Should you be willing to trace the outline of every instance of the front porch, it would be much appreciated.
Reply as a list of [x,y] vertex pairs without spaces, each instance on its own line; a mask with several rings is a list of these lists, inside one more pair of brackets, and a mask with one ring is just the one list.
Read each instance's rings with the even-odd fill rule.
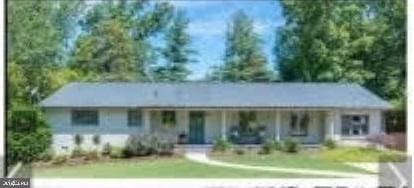
[[335,131],[335,121],[334,114],[329,111],[305,109],[143,109],[143,122],[146,132],[152,134],[159,135],[180,144],[212,144],[216,140],[220,138],[225,139],[237,144],[259,144],[268,139],[283,140],[289,138],[293,138],[305,144],[318,144],[327,138],[334,138]]

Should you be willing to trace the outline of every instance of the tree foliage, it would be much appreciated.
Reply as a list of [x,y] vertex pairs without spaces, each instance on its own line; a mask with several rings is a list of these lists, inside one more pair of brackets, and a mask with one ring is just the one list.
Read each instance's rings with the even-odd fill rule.
[[168,3],[162,2],[158,2],[153,5],[146,1],[137,0],[135,1],[125,1],[103,1],[96,5],[86,13],[85,17],[81,22],[82,27],[85,32],[77,41],[72,61],[72,67],[81,72],[86,80],[110,80],[119,81],[146,80],[148,76],[147,69],[152,60],[154,52],[151,45],[148,41],[149,37],[153,36],[163,30],[165,25],[169,22],[171,16],[172,8]]
[[75,50],[74,62],[73,67],[86,77],[92,74],[99,75],[98,80],[120,80],[124,81],[128,80],[132,80],[136,77],[135,74],[138,74],[136,65],[134,65],[135,61],[133,43],[132,37],[128,33],[128,31],[125,26],[118,20],[113,19],[100,22],[96,26],[87,36],[83,36],[78,39]]
[[401,0],[393,1],[339,1],[319,0],[313,1],[287,0],[281,2],[286,23],[278,29],[275,51],[277,66],[284,81],[320,82],[318,81],[348,82],[360,83],[385,98],[399,100],[404,92],[405,84],[405,37],[406,33],[405,18],[405,2]]
[[155,80],[162,81],[185,81],[190,72],[186,66],[193,61],[190,57],[194,52],[190,47],[191,40],[189,34],[185,33],[188,26],[188,20],[185,16],[183,12],[177,12],[172,22],[173,22],[171,26],[167,29],[165,38],[166,44],[166,48],[162,49],[161,53],[166,62],[160,66],[155,68],[154,74]]
[[25,108],[19,107],[19,109],[15,109],[8,112],[8,121],[10,122],[7,126],[7,143],[8,147],[7,154],[8,164],[12,164],[18,162],[31,162],[37,159],[38,155],[48,149],[51,143],[52,137],[50,129],[45,120],[38,109],[29,108]]
[[255,33],[254,28],[253,20],[247,16],[244,12],[238,11],[233,15],[231,23],[228,26],[226,36],[224,64],[222,67],[217,67],[213,75],[213,79],[217,79],[225,81],[229,81],[233,82],[238,81],[269,81],[271,78],[270,72],[266,68],[267,59],[261,49],[261,41],[257,33]]
[[70,32],[70,26],[73,22],[81,7],[82,3],[79,1],[57,1],[53,2],[47,1],[10,1],[8,4],[9,13],[8,14],[8,44],[8,57],[7,62],[10,69],[8,83],[12,86],[9,92],[8,101],[10,106],[16,101],[26,103],[36,103],[56,89],[50,87],[50,83],[54,83],[53,72],[60,70],[62,64],[62,60],[65,55],[65,43]]

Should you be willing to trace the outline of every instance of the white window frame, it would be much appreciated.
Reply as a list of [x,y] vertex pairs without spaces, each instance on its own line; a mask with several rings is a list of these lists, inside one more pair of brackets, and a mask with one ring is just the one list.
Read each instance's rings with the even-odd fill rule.
[[[341,115],[341,135],[345,137],[358,137],[365,136],[369,134],[369,126],[370,116],[367,114],[345,114]],[[345,125],[346,121],[344,118],[349,118],[353,120],[348,120],[351,125]],[[347,132],[349,133],[346,133],[344,126],[348,126],[347,129],[348,129]],[[357,117],[360,119],[358,121],[354,118]],[[366,129],[366,132],[364,132],[364,129]],[[363,127],[366,126],[366,128]]]
[[[308,136],[309,127],[311,122],[311,118],[309,113],[307,112],[291,112],[289,119],[290,123],[289,128],[290,136],[299,137],[304,137]],[[307,116],[308,119],[306,124],[304,128],[302,129],[301,123],[305,120],[303,119]],[[295,123],[293,124],[292,119],[292,118],[295,114],[297,118]],[[293,126],[293,130],[292,127],[292,125]]]
[[[130,127],[142,127],[143,123],[143,114],[141,109],[133,108],[132,109],[128,109],[127,114],[127,126]],[[132,121],[131,122],[132,118],[131,116],[134,112],[137,118],[139,115],[139,120],[137,121]]]
[[[99,124],[99,110],[97,109],[72,109],[71,112],[71,125],[74,126],[98,126]],[[92,112],[96,113],[96,122],[92,123],[84,123],[78,121],[80,120],[74,120],[76,119],[75,114],[80,112]]]

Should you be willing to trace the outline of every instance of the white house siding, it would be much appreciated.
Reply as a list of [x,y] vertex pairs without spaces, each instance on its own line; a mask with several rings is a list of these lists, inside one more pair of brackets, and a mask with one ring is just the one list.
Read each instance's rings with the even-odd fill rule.
[[183,132],[188,132],[188,114],[186,110],[182,110],[176,111],[175,115],[176,117],[176,123],[175,125],[171,127],[167,127],[162,124],[162,111],[158,110],[152,110],[151,113],[151,123],[150,127],[151,131],[151,134],[154,134],[158,135],[164,139],[173,140],[171,141],[177,142],[178,140],[178,135]]
[[205,124],[204,128],[205,136],[205,142],[208,143],[212,143],[217,139],[221,137],[221,112],[219,111],[206,111],[205,114]]
[[[372,135],[374,135],[379,134],[384,132],[384,130],[382,130],[382,112],[381,110],[373,109],[359,110],[351,109],[338,109],[333,111],[335,115],[335,127],[334,136],[335,140],[341,141],[339,142],[346,145],[363,145],[367,144],[366,141],[367,136]],[[368,115],[369,119],[368,121],[369,121],[368,135],[366,136],[342,136],[341,131],[341,116],[344,115],[353,115],[351,114],[360,115]]]
[[[127,126],[127,112],[128,108],[99,108],[99,126],[71,126],[71,108],[46,108],[45,113],[54,133],[53,140],[53,146],[56,152],[66,152],[71,150],[74,145],[74,135],[79,134],[84,135],[83,148],[95,148],[92,142],[93,135],[100,135],[101,139],[101,146],[107,143],[117,146],[122,146],[130,134],[145,134],[144,116],[142,118],[143,122],[142,126],[132,127]],[[341,136],[341,116],[347,114],[364,114],[369,115],[369,135],[377,134],[382,132],[381,127],[381,110],[334,109],[323,111],[309,111],[311,114],[311,121],[308,130],[308,135],[304,137],[295,137],[305,143],[319,143],[328,138],[332,138],[345,144],[361,144],[366,138],[365,136],[359,137],[347,137]],[[188,133],[189,125],[189,109],[180,109],[176,111],[176,118],[177,122],[176,126],[168,128],[164,127],[161,122],[161,110],[148,110],[150,115],[150,128],[148,133],[160,135],[162,138],[173,139],[178,139],[177,135],[183,132]],[[207,109],[198,109],[197,111],[205,111],[205,143],[213,143],[217,138],[221,137],[222,119],[222,109],[215,110]],[[257,118],[259,126],[266,126],[266,137],[271,138],[275,138],[277,133],[275,129],[277,120],[275,116],[277,111],[271,110],[256,110]],[[280,115],[280,137],[282,140],[290,137],[289,131],[290,127],[290,115],[291,111],[285,109],[279,111]],[[231,110],[226,110],[226,133],[229,133],[230,127],[239,124],[239,111],[235,109]],[[330,124],[334,129],[332,132]]]
[[[221,115],[222,111],[206,111],[205,120],[205,143],[213,143],[216,139],[221,137]],[[266,127],[266,137],[271,138],[274,136],[274,121],[275,123],[274,116],[274,111],[256,111],[256,116],[258,121],[258,125]],[[239,122],[239,111],[235,110],[229,110],[225,112],[226,114],[226,133],[228,134],[232,126],[238,126]]]
[[127,108],[102,108],[98,109],[99,117],[99,126],[71,126],[71,108],[51,108],[45,110],[46,117],[53,131],[53,149],[58,153],[70,152],[74,146],[74,135],[79,134],[84,136],[82,147],[85,149],[95,148],[92,139],[93,135],[100,135],[101,141],[101,147],[106,143],[109,143],[114,146],[122,146],[130,134],[143,134],[144,126],[132,127],[127,126]]
[[308,131],[306,136],[298,136],[292,137],[290,134],[290,117],[291,111],[282,111],[281,114],[281,140],[285,139],[290,138],[297,140],[304,143],[314,144],[315,143],[319,143],[323,140],[324,136],[323,134],[324,130],[323,113],[324,112],[316,111],[312,111],[308,112],[310,115],[310,120],[308,128]]
[[259,111],[256,116],[257,116],[258,125],[261,126],[265,126],[266,128],[265,137],[268,138],[274,138],[275,136],[275,112],[273,111]]

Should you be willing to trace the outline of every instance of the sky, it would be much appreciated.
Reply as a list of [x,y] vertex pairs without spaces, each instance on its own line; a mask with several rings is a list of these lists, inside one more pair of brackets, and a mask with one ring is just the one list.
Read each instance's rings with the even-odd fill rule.
[[188,66],[192,72],[188,79],[194,80],[201,79],[210,71],[212,66],[222,64],[224,53],[225,33],[227,24],[230,20],[232,14],[239,10],[243,11],[254,20],[255,31],[259,34],[263,42],[262,48],[267,56],[269,69],[273,67],[274,56],[271,50],[274,48],[275,34],[276,27],[283,25],[284,21],[281,8],[277,1],[273,0],[250,0],[228,1],[211,0],[207,1],[193,0],[172,0],[171,3],[179,10],[184,11],[189,21],[187,32],[189,33],[192,39],[191,48],[198,52],[192,57],[198,61]]

